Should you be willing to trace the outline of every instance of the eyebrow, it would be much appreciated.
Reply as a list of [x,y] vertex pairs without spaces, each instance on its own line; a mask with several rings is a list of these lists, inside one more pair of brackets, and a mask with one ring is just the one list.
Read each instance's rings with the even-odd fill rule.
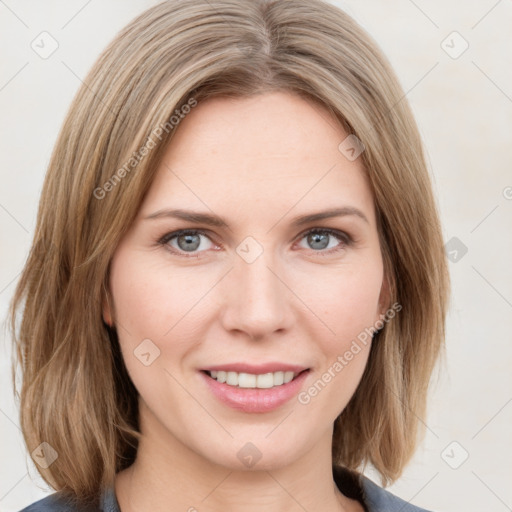
[[[228,223],[221,217],[214,215],[189,210],[177,209],[163,209],[155,212],[145,217],[144,220],[148,220],[164,218],[176,218],[190,222],[203,224],[215,227],[229,228]],[[330,218],[348,216],[357,216],[369,224],[368,219],[362,211],[352,206],[345,206],[345,207],[329,209],[324,211],[308,214],[296,218],[291,222],[292,227],[299,227],[306,224]]]

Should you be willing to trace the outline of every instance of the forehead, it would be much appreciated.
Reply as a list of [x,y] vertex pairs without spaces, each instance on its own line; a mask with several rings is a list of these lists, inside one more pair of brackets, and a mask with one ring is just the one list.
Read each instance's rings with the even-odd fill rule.
[[245,98],[213,98],[197,105],[179,124],[141,209],[145,214],[156,209],[169,207],[211,210],[224,216],[233,216],[239,219],[268,214],[268,221],[291,209],[307,211],[320,206],[327,208],[351,205],[364,210],[369,218],[373,218],[373,200],[367,177],[360,158],[350,162],[337,148],[347,135],[336,119],[322,106],[287,92],[273,92]]

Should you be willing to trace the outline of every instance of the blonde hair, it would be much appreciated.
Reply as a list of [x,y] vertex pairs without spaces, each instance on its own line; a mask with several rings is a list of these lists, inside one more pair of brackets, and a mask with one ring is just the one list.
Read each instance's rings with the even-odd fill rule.
[[[356,135],[367,149],[361,154],[374,195],[386,278],[390,286],[390,304],[398,302],[404,309],[375,336],[366,368],[358,389],[335,423],[332,449],[333,463],[357,470],[369,462],[379,471],[384,486],[398,478],[417,447],[418,419],[425,416],[428,384],[444,342],[449,282],[439,219],[418,131],[402,90],[387,61],[371,38],[343,11],[320,0],[172,0],[149,8],[121,31],[99,57],[73,101],[57,140],[44,183],[33,244],[11,305],[11,325],[16,346],[16,365],[21,364],[23,378],[20,397],[21,428],[29,451],[46,441],[59,456],[47,469],[37,468],[52,487],[82,502],[94,501],[101,489],[112,485],[116,473],[133,463],[139,439],[137,393],[122,361],[116,332],[102,321],[102,303],[108,299],[109,263],[121,237],[131,225],[169,141],[177,129],[169,117],[186,111],[183,107],[218,96],[242,97],[277,90],[289,91],[327,107],[348,133]],[[16,315],[24,302],[17,327]]]

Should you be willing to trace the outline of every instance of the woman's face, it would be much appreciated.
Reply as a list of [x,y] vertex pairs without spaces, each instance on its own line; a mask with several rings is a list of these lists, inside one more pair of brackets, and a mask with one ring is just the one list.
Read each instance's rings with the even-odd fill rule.
[[[274,468],[288,464],[317,448],[330,451],[333,423],[357,388],[369,354],[371,337],[361,335],[381,318],[380,298],[384,299],[383,268],[372,194],[359,157],[343,143],[347,135],[325,109],[289,93],[277,92],[241,99],[214,98],[196,106],[181,122],[134,223],[117,248],[111,266],[112,311],[105,307],[104,316],[116,326],[126,367],[140,395],[141,428],[147,443],[175,451],[178,446],[189,455],[231,468]],[[336,210],[339,214],[322,218],[322,213]]]

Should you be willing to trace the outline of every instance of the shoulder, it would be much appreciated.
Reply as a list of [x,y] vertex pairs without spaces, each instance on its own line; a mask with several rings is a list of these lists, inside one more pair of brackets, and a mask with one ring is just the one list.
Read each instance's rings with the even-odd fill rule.
[[383,511],[390,512],[394,511],[407,512],[430,512],[425,509],[413,505],[398,497],[381,487],[365,476],[361,474],[361,483],[363,491],[363,498],[370,512],[378,512]]
[[333,475],[337,486],[345,495],[364,504],[366,512],[430,512],[425,509],[413,505],[398,497],[375,483],[363,474],[353,471],[341,466],[333,466]]
[[80,510],[73,503],[69,501],[65,498],[60,496],[57,492],[31,504],[19,512],[68,512]]
[[101,494],[99,501],[99,505],[92,505],[86,506],[78,504],[70,498],[66,497],[59,493],[54,493],[38,501],[33,503],[19,512],[120,512],[116,497],[113,489],[108,489]]

